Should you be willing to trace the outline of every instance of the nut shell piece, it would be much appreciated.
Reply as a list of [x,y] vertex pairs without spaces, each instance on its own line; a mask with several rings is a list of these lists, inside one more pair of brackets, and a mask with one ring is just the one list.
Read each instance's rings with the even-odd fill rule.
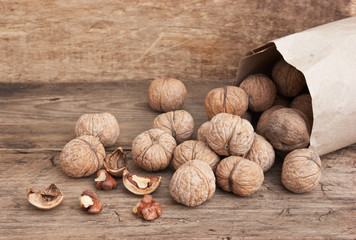
[[27,198],[30,203],[34,206],[40,209],[45,210],[53,209],[54,208],[61,204],[64,200],[64,196],[61,191],[57,188],[55,184],[51,184],[45,191],[37,190],[30,188],[27,189]]
[[275,159],[275,153],[273,148],[271,144],[263,137],[255,133],[254,141],[251,148],[247,154],[246,157],[247,159],[256,163],[260,165],[263,171],[265,172],[271,168],[274,163]]
[[127,160],[126,155],[122,147],[118,147],[113,153],[107,155],[104,160],[104,165],[107,171],[113,176],[118,177],[122,177],[123,173],[123,172],[127,167]]
[[249,196],[256,192],[261,186],[263,182],[264,178],[263,171],[261,167],[256,163],[248,160],[241,157],[234,156],[230,156],[222,160],[218,166],[216,172],[217,182],[220,187],[224,190],[228,192],[232,192],[241,196]]
[[216,168],[220,160],[220,157],[212,150],[210,148],[205,142],[193,140],[189,140],[184,142],[177,146],[174,152],[173,163],[174,168],[177,169],[182,165],[188,161],[195,160],[193,159],[198,159],[207,163],[213,170],[213,172]]
[[309,149],[298,149],[289,153],[284,160],[282,168],[282,174],[281,176],[282,184],[289,190],[296,193],[302,193],[312,191],[319,183],[321,176],[321,162],[320,158],[316,153]]
[[208,122],[204,122],[198,129],[197,134],[197,139],[200,141],[207,142],[206,135],[208,134],[211,121],[210,123],[210,121],[206,121]]
[[198,160],[194,160],[187,162],[177,169],[172,178],[170,184],[170,194],[174,200],[182,204],[190,207],[199,205],[208,200],[214,195],[216,187],[215,182],[215,178],[214,174],[212,170],[208,164],[202,161]]
[[165,113],[159,115],[154,119],[152,128],[155,129],[155,128],[160,129],[170,134],[176,139],[177,143],[180,143],[191,138],[192,135],[194,131],[194,122],[193,118],[190,113],[184,110],[178,110],[176,111],[172,111]]
[[205,98],[205,107],[208,117],[212,118],[219,113],[228,113],[236,115],[241,116],[247,111],[248,107],[248,96],[245,91],[241,88],[234,86],[226,86],[214,89],[209,92],[208,93]]
[[160,205],[157,201],[154,201],[151,195],[145,195],[141,201],[134,207],[133,208],[133,212],[139,216],[139,217],[144,219],[145,220],[153,220],[162,215],[162,209]]
[[105,156],[105,150],[103,146],[99,140],[95,137],[90,135],[83,135],[72,140],[65,145],[60,155],[60,164],[62,169],[67,175],[71,177],[78,178],[86,176],[90,176],[102,167]]
[[149,194],[157,190],[161,183],[161,177],[146,177],[140,176],[130,173],[129,173],[127,169],[124,170],[123,179],[123,183],[126,188],[131,192],[137,195],[142,195]]
[[151,129],[142,133],[135,138],[132,145],[132,157],[138,166],[147,171],[157,171],[162,170],[168,167],[172,158],[174,150],[176,146],[176,142],[174,138],[169,134],[162,130],[158,129]]
[[162,112],[166,112],[181,109],[184,104],[186,97],[187,91],[185,85],[179,80],[171,78],[160,78],[153,80],[149,86],[148,91],[148,102],[151,108],[155,111]]
[[77,137],[84,135],[91,135],[97,137],[104,146],[104,147],[108,147],[114,145],[120,133],[119,125],[114,115],[110,113],[105,112],[101,113],[83,114],[78,120],[76,125],[75,130]]
[[211,119],[210,131],[207,136],[207,140],[208,144],[217,154],[225,156],[234,155],[241,156],[247,153],[251,147],[254,139],[254,131],[252,126],[248,120],[242,119],[238,116],[230,114],[224,113],[220,113]]

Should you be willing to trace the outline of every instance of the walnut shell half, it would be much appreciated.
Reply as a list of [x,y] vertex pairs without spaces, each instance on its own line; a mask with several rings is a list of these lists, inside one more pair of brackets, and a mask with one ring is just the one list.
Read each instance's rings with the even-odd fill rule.
[[107,155],[104,160],[104,165],[107,171],[113,176],[118,177],[122,177],[123,173],[123,171],[127,168],[127,164],[126,155],[122,147],[118,147],[113,153]]
[[149,194],[155,191],[160,186],[161,182],[161,177],[148,177],[140,176],[135,174],[129,173],[127,169],[125,169],[123,175],[123,183],[126,188],[127,189],[131,192],[137,195],[142,195]]
[[48,210],[54,208],[59,205],[64,201],[64,197],[61,191],[57,188],[55,184],[51,184],[45,191],[37,190],[30,188],[27,189],[27,198],[30,203],[34,206],[40,209],[44,210]]

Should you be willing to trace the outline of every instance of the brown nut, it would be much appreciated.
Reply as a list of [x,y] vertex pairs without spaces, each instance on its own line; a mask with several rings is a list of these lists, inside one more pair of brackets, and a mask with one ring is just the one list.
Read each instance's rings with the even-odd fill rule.
[[234,155],[241,156],[247,153],[251,147],[253,142],[254,136],[254,131],[252,126],[248,120],[242,119],[238,116],[230,114],[224,113],[220,113],[211,119],[210,131],[207,137],[207,141],[209,146],[218,154],[224,156]]
[[83,136],[75,138],[65,145],[60,155],[60,164],[62,169],[67,175],[71,177],[78,178],[86,176],[90,176],[102,167],[105,156],[105,150],[103,146],[97,138],[93,136],[87,135],[83,135]]
[[271,113],[279,109],[284,108],[282,105],[276,105],[263,112],[258,121],[256,129],[256,132],[261,135],[264,136],[264,132],[266,128],[267,123]]
[[292,102],[289,107],[295,109],[297,109],[304,113],[307,117],[310,123],[311,126],[313,122],[313,117],[312,102],[311,95],[309,94],[303,94],[298,96],[292,101]]
[[132,157],[138,166],[147,171],[157,171],[162,170],[168,167],[172,158],[174,150],[176,146],[176,142],[174,138],[169,134],[159,129],[151,129],[142,133],[135,138],[132,145]]
[[97,178],[95,179],[96,187],[97,189],[102,190],[110,190],[116,188],[118,184],[116,180],[104,169],[102,169],[97,172]]
[[276,88],[273,82],[270,78],[265,75],[261,74],[257,74],[253,75],[249,75],[246,79],[241,82],[240,87],[247,93],[249,102],[248,105],[249,110],[256,112],[262,112],[266,110],[272,106],[274,101],[276,97]]
[[127,164],[126,155],[122,147],[118,147],[113,153],[107,155],[104,160],[104,165],[107,171],[113,176],[118,177],[122,177],[123,173],[123,171],[127,168]]
[[287,63],[284,59],[282,59],[277,62],[273,68],[272,73],[272,77],[276,85],[279,94],[280,94],[286,97],[294,97],[298,95],[303,89],[306,85],[305,77],[304,76],[302,72],[301,72],[291,65]]
[[217,182],[220,187],[224,190],[228,192],[232,192],[241,196],[249,196],[256,192],[261,186],[263,182],[264,178],[263,171],[261,167],[256,163],[248,160],[241,157],[234,156],[230,156],[222,160],[218,166],[216,172]]
[[206,95],[205,100],[205,107],[207,114],[210,119],[219,113],[228,113],[236,115],[241,116],[245,113],[248,107],[248,97],[245,91],[239,87],[233,86],[224,86],[226,87],[216,88],[212,90]]
[[37,190],[30,188],[27,189],[27,198],[30,203],[34,206],[40,209],[44,210],[48,210],[54,208],[59,205],[64,201],[64,197],[61,191],[57,188],[55,184],[51,184],[45,191]]
[[155,111],[162,112],[166,112],[181,109],[184,104],[186,97],[187,91],[185,85],[179,80],[171,78],[160,78],[153,80],[149,86],[148,91],[148,102],[151,108]]
[[161,177],[145,177],[137,175],[130,173],[125,168],[123,176],[123,183],[126,188],[131,192],[138,195],[142,195],[149,194],[153,192],[160,186],[161,182]]
[[273,148],[271,144],[263,137],[255,133],[254,141],[251,148],[247,154],[246,153],[246,158],[249,160],[254,162],[260,165],[263,171],[265,172],[271,168],[274,163],[275,159],[275,153]]
[[216,168],[216,167],[220,160],[220,157],[212,150],[210,148],[205,142],[193,140],[189,140],[184,142],[177,146],[174,152],[173,163],[175,169],[177,169],[182,165],[188,161],[191,161],[195,159],[198,159],[202,161],[207,163],[213,170],[213,172]]
[[162,213],[162,209],[160,205],[157,201],[154,201],[151,195],[145,195],[141,201],[134,207],[133,208],[133,213],[134,213],[141,218],[145,220],[153,220],[159,217]]
[[184,205],[189,206],[195,206],[199,205],[208,200],[214,195],[216,187],[215,182],[215,178],[214,174],[212,170],[208,164],[202,161],[198,160],[195,160],[187,162],[177,169],[172,178],[170,184],[170,194],[174,200]]
[[103,113],[83,114],[78,120],[76,125],[75,130],[77,137],[84,135],[91,135],[97,137],[104,146],[104,147],[108,147],[114,145],[120,133],[119,125],[114,115],[105,112]]
[[293,109],[286,108],[282,108],[271,113],[267,123],[266,128],[264,132],[264,136],[272,145],[275,149],[282,151],[291,151],[295,149],[307,147],[309,143],[309,130],[307,125],[305,121],[301,115]]
[[312,191],[318,184],[321,177],[321,162],[320,158],[316,153],[309,149],[298,149],[289,153],[284,160],[282,168],[282,174],[281,176],[282,184],[289,190],[296,193],[302,193]]
[[175,111],[172,111],[165,113],[159,115],[154,119],[152,128],[155,129],[160,129],[172,135],[178,143],[180,143],[186,140],[190,139],[194,131],[194,122],[193,118],[190,113],[184,110],[179,110]]
[[207,133],[208,135],[210,125],[210,121],[206,121],[208,122],[204,122],[198,129],[197,134],[197,139],[200,141],[207,142],[206,137]]
[[85,190],[81,195],[79,198],[80,205],[82,210],[87,210],[88,213],[94,214],[99,213],[102,209],[103,208],[101,203],[99,199],[94,193],[89,190]]

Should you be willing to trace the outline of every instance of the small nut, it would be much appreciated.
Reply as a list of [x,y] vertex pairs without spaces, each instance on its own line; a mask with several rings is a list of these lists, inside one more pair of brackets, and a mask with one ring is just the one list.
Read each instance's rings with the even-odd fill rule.
[[274,163],[275,159],[275,153],[273,148],[271,144],[263,137],[255,133],[254,141],[251,148],[247,154],[246,153],[246,158],[249,160],[254,162],[260,165],[263,171],[265,172],[271,168]]
[[200,141],[207,142],[206,135],[208,134],[211,121],[210,123],[210,121],[206,121],[208,122],[204,122],[198,129],[197,134],[197,139]]
[[127,164],[126,155],[122,147],[118,147],[113,153],[107,155],[104,160],[104,165],[107,171],[113,176],[118,177],[122,177],[123,173],[123,171],[127,168]]
[[296,193],[302,193],[312,191],[319,183],[321,176],[321,162],[320,158],[316,153],[309,149],[298,149],[289,153],[284,160],[282,168],[282,174],[281,176],[282,184],[289,190]]
[[263,112],[258,121],[256,129],[256,132],[261,135],[264,136],[264,132],[266,128],[267,123],[271,113],[279,109],[284,108],[282,105],[276,105]]
[[103,208],[101,203],[98,197],[92,192],[88,190],[83,191],[83,192],[79,198],[80,205],[82,210],[88,210],[88,213],[94,214],[99,213],[102,209]]
[[141,218],[145,220],[153,220],[159,217],[162,213],[162,209],[160,205],[157,201],[154,201],[151,195],[145,195],[141,201],[135,206],[133,208],[133,213],[134,213]]
[[184,104],[186,97],[187,91],[185,85],[179,80],[171,78],[160,78],[153,80],[149,86],[148,91],[148,102],[151,108],[155,111],[162,112],[166,112],[181,109]]
[[129,173],[125,168],[123,176],[123,183],[126,188],[131,192],[138,195],[142,195],[149,194],[155,191],[160,186],[161,182],[161,177],[146,177],[133,174]]
[[206,95],[205,100],[205,107],[207,114],[210,119],[219,113],[228,113],[236,115],[241,116],[245,113],[248,107],[248,96],[245,91],[241,88],[234,86],[224,86],[226,87],[216,88],[212,90]]
[[155,129],[160,129],[172,135],[178,143],[180,143],[186,140],[190,139],[194,131],[194,122],[193,118],[190,113],[184,110],[178,110],[176,111],[172,111],[165,113],[159,115],[154,119],[152,128]]
[[248,160],[241,157],[234,156],[230,156],[222,160],[218,166],[216,172],[217,182],[220,187],[224,190],[228,192],[232,192],[241,196],[249,196],[256,192],[261,186],[263,182],[264,178],[263,171],[261,167],[256,163]]
[[30,188],[27,189],[27,198],[30,203],[34,206],[40,209],[47,210],[54,208],[59,205],[64,201],[64,197],[61,191],[57,188],[55,184],[51,184],[45,191],[37,190]]
[[303,94],[298,96],[292,101],[292,102],[289,107],[295,109],[297,109],[304,113],[307,117],[310,123],[311,126],[313,122],[313,117],[312,102],[311,95],[309,94]]
[[97,172],[97,178],[95,179],[96,187],[97,189],[102,190],[110,190],[116,188],[118,184],[117,182],[106,170],[102,169]]

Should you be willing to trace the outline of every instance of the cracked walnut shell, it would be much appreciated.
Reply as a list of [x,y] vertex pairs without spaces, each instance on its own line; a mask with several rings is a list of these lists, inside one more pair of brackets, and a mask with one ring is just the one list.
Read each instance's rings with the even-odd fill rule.
[[246,158],[249,160],[254,162],[260,165],[263,171],[265,172],[271,168],[274,163],[275,159],[275,153],[273,148],[271,144],[263,137],[255,133],[254,141],[251,148],[247,154],[246,153]]
[[308,192],[314,189],[318,185],[321,175],[321,162],[320,158],[316,153],[309,149],[298,149],[289,153],[284,160],[282,168],[282,174],[281,176],[282,184],[289,190],[296,193],[301,193]]
[[215,182],[215,178],[214,174],[212,170],[208,164],[202,161],[198,160],[195,160],[187,162],[177,169],[172,178],[170,184],[170,194],[174,200],[186,206],[190,206],[191,207],[199,205],[208,200],[214,195],[216,187]]
[[174,138],[169,134],[162,130],[158,129],[151,129],[142,133],[135,138],[132,145],[132,157],[138,166],[147,171],[157,171],[162,170],[168,167],[172,158],[174,150],[176,146],[176,142]]
[[40,209],[45,210],[53,209],[54,208],[61,204],[64,200],[65,199],[61,191],[57,188],[55,184],[51,184],[45,191],[37,190],[32,188],[28,188],[27,191],[27,198],[30,203],[34,206]]
[[256,163],[241,157],[234,156],[230,156],[222,160],[218,166],[216,172],[217,182],[220,187],[224,190],[228,192],[232,192],[241,196],[249,196],[256,192],[261,186],[263,182],[264,178],[263,171],[261,167]]

